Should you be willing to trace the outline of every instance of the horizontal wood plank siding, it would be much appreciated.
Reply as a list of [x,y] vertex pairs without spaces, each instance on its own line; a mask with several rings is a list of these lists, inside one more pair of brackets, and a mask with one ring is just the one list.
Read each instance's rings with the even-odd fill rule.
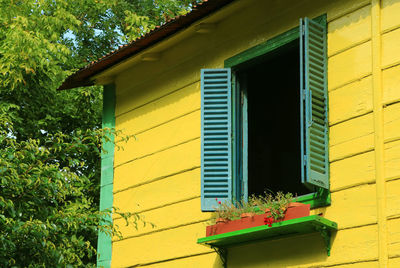
[[[225,60],[240,53],[296,26],[300,17],[316,17],[326,12],[328,21],[328,67],[331,191],[332,206],[314,209],[313,214],[320,213],[339,224],[339,230],[333,238],[331,256],[327,257],[321,236],[313,235],[287,238],[235,247],[229,251],[228,267],[338,267],[345,268],[378,267],[378,227],[374,141],[375,135],[373,105],[373,90],[371,24],[372,19],[370,1],[355,0],[323,1],[302,0],[289,5],[287,1],[266,1],[246,0],[236,2],[224,12],[206,19],[217,24],[216,29],[208,34],[188,34],[184,40],[164,50],[160,61],[134,65],[116,77],[117,93],[116,128],[127,135],[136,135],[127,142],[118,143],[124,148],[115,152],[114,177],[114,205],[124,211],[138,211],[150,222],[156,224],[155,229],[148,225],[137,230],[131,225],[125,226],[121,218],[113,218],[120,226],[124,239],[113,238],[112,267],[142,266],[152,267],[222,267],[219,257],[210,249],[196,244],[196,239],[205,235],[205,225],[211,213],[201,213],[200,205],[200,68],[222,68]],[[384,172],[387,194],[386,199],[389,264],[393,267],[400,265],[399,247],[400,189],[400,38],[400,0],[383,0],[381,28],[382,40],[382,80],[384,135]],[[296,252],[288,258],[287,251]],[[172,38],[164,43],[174,42]]]

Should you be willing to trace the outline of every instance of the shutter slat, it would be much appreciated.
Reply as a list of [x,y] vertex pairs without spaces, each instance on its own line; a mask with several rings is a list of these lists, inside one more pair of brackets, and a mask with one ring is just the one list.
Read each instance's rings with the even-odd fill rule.
[[325,164],[323,155],[317,153],[312,151],[313,150],[310,150],[311,160],[311,161],[315,161],[321,164],[321,166],[324,166]]
[[[325,169],[321,167],[315,166],[317,165],[310,164],[310,170],[311,170],[318,173],[323,173]],[[314,173],[310,171],[310,174],[312,174]]]
[[210,142],[208,141],[215,141],[224,142],[229,141],[229,139],[225,137],[206,137],[205,136],[204,141]]
[[322,126],[318,125],[316,124],[314,128],[320,131],[321,132],[327,131],[326,130],[324,126]]
[[222,95],[227,94],[227,93],[224,88],[221,88],[214,87],[210,88],[207,88],[207,92],[203,95],[206,97],[208,97],[216,95]]
[[324,88],[322,87],[321,89],[321,85],[317,83],[313,82],[315,81],[310,81],[310,86],[309,84],[310,89],[315,88],[312,90],[316,89],[316,90],[320,92],[318,93],[323,93],[324,97],[325,96],[324,92]]
[[204,99],[206,102],[209,101],[215,101],[213,102],[217,101],[224,100],[226,99],[226,96],[222,95],[213,95],[209,96],[205,96]]
[[212,92],[212,94],[206,94],[205,96],[205,100],[220,99],[224,99],[226,98],[226,94],[221,94],[219,91],[218,94],[213,94],[216,92]]
[[207,107],[208,111],[211,107],[211,109],[214,108],[218,108],[218,107],[222,109],[227,109],[227,103],[226,101],[222,101],[219,99],[215,100],[206,100],[204,104],[208,106]]
[[222,91],[226,89],[222,86],[214,85],[209,85],[209,87],[208,85],[206,89],[209,91],[205,94],[213,94],[213,92],[220,91]]
[[220,110],[225,110],[229,108],[226,106],[218,106],[214,105],[214,107],[207,107],[203,109],[208,110],[215,110],[213,111]]
[[205,127],[213,129],[216,128],[222,128],[227,126],[227,124],[219,120],[210,119],[210,122],[205,123]]
[[314,51],[310,51],[308,57],[309,55],[309,60],[315,63],[315,64],[319,64],[319,63],[324,61],[324,60],[321,55],[317,52],[313,50]]
[[316,116],[313,114],[311,120],[312,118],[312,120],[314,124],[316,123],[322,125],[324,125],[324,121],[320,118]]
[[324,132],[317,129],[318,128],[312,128],[310,132],[314,134],[321,136],[319,137],[324,137],[325,133]]
[[225,100],[225,97],[223,95],[227,93],[225,93],[221,94],[219,90],[218,93],[219,94],[214,94],[212,93],[214,92],[210,92],[213,94],[206,94],[204,96],[204,100],[205,102],[210,101],[217,100],[215,101],[220,100]]
[[318,78],[320,80],[324,78],[322,74],[321,76],[321,73],[318,68],[314,68],[310,66],[309,70],[311,74],[312,74]]
[[206,143],[205,141],[205,146],[221,146],[223,147],[228,146],[228,143],[226,143],[219,141],[207,141]]
[[217,157],[221,158],[224,157],[228,157],[228,154],[226,150],[217,150],[213,151],[209,150],[211,151],[206,151],[204,154],[205,156],[210,157]]
[[224,160],[225,162],[227,161],[222,159],[227,156],[219,155],[221,156],[215,156],[214,154],[214,159],[207,161],[204,162],[205,171],[207,171],[207,172],[212,170],[213,171],[224,172],[226,171],[218,170],[213,170],[215,169],[224,168],[226,169],[227,167],[228,166],[223,163]]
[[217,162],[221,159],[225,159],[225,162],[228,155],[226,151],[219,151],[211,153],[207,152],[207,154],[205,154],[207,157],[208,158],[203,161],[206,163],[208,162],[213,163],[219,163]]
[[318,111],[314,109],[314,106],[312,106],[313,111],[312,112],[312,116],[317,118],[317,119],[321,120],[320,122],[323,126],[324,122],[324,114],[319,113]]
[[215,135],[203,134],[204,138],[205,141],[212,140],[227,140],[229,139],[225,136],[227,135]]
[[226,133],[227,129],[227,126],[220,124],[213,124],[211,125],[207,124],[204,129],[206,134],[221,133]]
[[309,74],[309,79],[315,80],[313,81],[320,84],[324,83],[324,79],[323,78],[324,76],[322,75],[319,77],[315,75],[310,71]]
[[[227,151],[219,151],[215,152],[211,152],[211,153],[209,152],[205,153],[205,156],[209,157],[219,158],[217,159],[223,158],[227,158],[228,156],[226,152]],[[204,161],[204,163],[209,162],[210,164],[212,160],[211,160],[212,158],[210,160],[206,161]]]
[[224,87],[225,85],[226,78],[222,79],[215,79],[211,78],[213,79],[208,79],[208,81],[205,81],[204,86],[205,87],[207,88],[210,84],[211,85],[218,84],[223,87],[225,88],[227,87]]
[[310,31],[309,33],[312,38],[317,41],[321,43],[323,42],[323,36],[317,33]]
[[202,112],[201,143],[201,205],[202,211],[213,211],[218,205],[218,201],[224,202],[231,199],[231,168],[231,79],[230,81],[231,73],[230,69],[201,69],[201,108]]
[[311,61],[309,62],[310,68],[317,70],[315,71],[323,72],[323,70],[321,66],[317,64],[315,64],[315,63]]
[[[309,38],[309,44],[308,44],[310,49],[311,47],[315,53],[323,53],[323,45],[319,42],[313,38]],[[310,35],[309,37],[311,37]]]
[[324,107],[322,107],[318,105],[314,105],[314,100],[312,106],[313,112],[315,111],[313,110],[318,111],[318,113],[323,115],[324,117],[325,112],[323,108]]
[[220,179],[216,178],[215,179],[211,178],[210,179],[206,179],[205,182],[208,182],[213,184],[214,183],[228,183],[228,181],[224,179]]
[[317,147],[312,145],[311,144],[310,151],[315,152],[321,154],[325,153],[324,152],[324,150],[322,149],[319,148],[321,147]]
[[306,18],[300,20],[301,34],[300,33],[301,73],[301,90],[305,92],[305,98],[301,100],[302,122],[302,153],[304,156],[302,159],[302,181],[308,188],[321,187],[329,190],[329,171],[328,148],[328,121],[326,71],[326,20],[320,24]]
[[313,148],[319,149],[322,152],[324,152],[325,148],[324,143],[321,143],[313,141],[310,143],[310,147]]
[[319,136],[314,134],[310,131],[309,133],[310,139],[314,139],[315,142],[317,143],[317,142],[321,144],[325,144],[325,140]]
[[224,182],[220,183],[222,182],[208,182],[207,180],[207,184],[213,187],[219,187],[217,188],[225,187],[226,185],[226,183]]
[[315,96],[316,92],[317,93],[316,91],[312,91],[313,96],[314,95],[312,99],[312,103],[314,103],[318,105],[320,107],[325,110],[325,101],[323,101],[321,100],[321,96]]
[[[215,173],[204,174],[205,178],[216,178],[221,179],[226,178],[227,174],[228,173],[219,173],[213,172]],[[202,192],[204,193],[204,188],[203,186]],[[206,185],[208,184],[204,181]]]
[[228,126],[224,124],[218,123],[219,124],[215,124],[215,121],[213,125],[213,123],[209,124],[208,123],[205,127],[205,131],[212,130],[227,131]]
[[218,123],[227,125],[225,124],[227,124],[226,120],[228,119],[228,115],[223,113],[208,113],[204,114],[205,122],[203,122],[207,125],[210,124]]
[[[225,74],[227,73],[220,72],[222,73],[215,72],[211,73],[204,74],[205,79],[204,84],[206,84],[210,81],[212,81],[216,79],[226,79],[230,78]],[[220,81],[224,81],[226,80],[222,80]],[[213,69],[215,70],[217,70],[218,69]],[[211,70],[213,70],[212,69],[208,69]]]

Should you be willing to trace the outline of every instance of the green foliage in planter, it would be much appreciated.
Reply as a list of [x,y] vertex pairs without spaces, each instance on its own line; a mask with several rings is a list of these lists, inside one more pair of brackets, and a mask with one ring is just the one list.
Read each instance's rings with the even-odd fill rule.
[[213,219],[211,220],[215,222],[215,219],[221,218],[225,220],[231,220],[236,218],[240,218],[240,212],[238,209],[237,204],[239,203],[235,202],[223,202],[219,201],[219,203],[218,207],[215,208],[215,217],[211,218]]
[[279,192],[275,195],[269,194],[264,191],[264,195],[257,196],[253,195],[249,198],[249,202],[254,206],[257,206],[263,214],[268,208],[270,210],[272,218],[276,220],[283,218],[286,210],[289,204],[289,203],[293,201],[293,194],[289,193],[285,193]]
[[216,209],[214,217],[211,219],[213,224],[217,218],[221,218],[227,220],[232,220],[239,219],[241,214],[246,213],[263,214],[268,208],[271,213],[271,217],[276,220],[283,218],[289,203],[293,201],[293,194],[279,192],[275,195],[265,192],[264,191],[264,195],[258,195],[260,196],[252,195],[247,202],[243,200],[239,201],[234,200],[233,202],[219,202],[219,206],[214,209]]

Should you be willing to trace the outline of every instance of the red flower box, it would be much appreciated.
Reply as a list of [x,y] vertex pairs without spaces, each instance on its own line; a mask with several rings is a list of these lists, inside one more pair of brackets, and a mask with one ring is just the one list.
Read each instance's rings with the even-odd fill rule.
[[[270,212],[261,214],[230,221],[219,223],[212,225],[206,227],[206,236],[210,236],[225,233],[239,230],[258,226],[265,225],[265,219],[271,216]],[[278,222],[298,218],[308,216],[310,215],[310,205],[308,204],[295,203],[291,203],[287,209],[284,218],[279,220],[273,220],[273,222]]]

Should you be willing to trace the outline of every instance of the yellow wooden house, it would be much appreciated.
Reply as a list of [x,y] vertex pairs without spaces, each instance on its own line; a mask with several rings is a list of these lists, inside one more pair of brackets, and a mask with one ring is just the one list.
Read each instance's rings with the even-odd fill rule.
[[[118,150],[110,141],[102,158],[101,209],[117,207],[122,211],[138,212],[156,227],[148,225],[137,230],[131,225],[125,226],[123,219],[114,215],[113,222],[121,227],[123,239],[111,238],[99,233],[98,267],[326,267],[349,268],[372,267],[400,267],[400,0],[339,0],[333,1],[289,0],[205,0],[187,14],[171,20],[146,35],[90,64],[68,78],[59,89],[64,89],[95,84],[104,85],[104,108],[103,125],[136,137],[123,144],[123,150]],[[311,205],[311,216],[292,222],[227,234],[217,237],[205,237],[205,229],[218,200],[245,199],[266,190],[296,193],[300,201]]]

